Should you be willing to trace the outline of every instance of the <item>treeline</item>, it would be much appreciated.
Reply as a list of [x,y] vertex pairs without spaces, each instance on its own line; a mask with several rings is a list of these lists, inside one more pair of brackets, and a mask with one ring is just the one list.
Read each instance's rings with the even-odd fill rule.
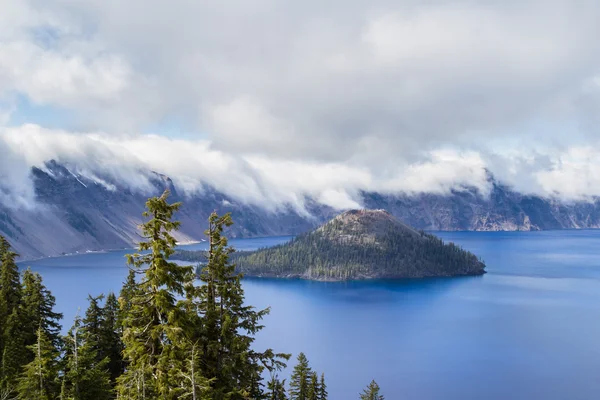
[[[300,354],[288,386],[276,374],[285,367],[290,355],[267,350],[259,351],[253,347],[254,337],[263,327],[260,321],[270,312],[245,305],[241,279],[230,259],[232,249],[222,231],[232,224],[231,216],[212,214],[209,219],[209,250],[205,265],[198,272],[192,266],[181,266],[170,261],[176,243],[171,233],[180,226],[172,217],[181,205],[167,203],[169,193],[165,192],[162,196],[148,199],[144,215],[148,220],[142,227],[144,240],[139,244],[139,252],[128,256],[129,273],[118,296],[112,293],[88,298],[89,305],[84,315],[77,315],[67,335],[61,335],[61,314],[54,311],[55,299],[43,283],[41,276],[28,269],[20,273],[15,261],[18,256],[4,237],[0,236],[0,400],[18,399],[35,400],[171,399],[214,400],[230,399],[325,400],[328,396],[324,374],[319,375],[310,368],[304,354]],[[373,383],[361,395],[360,399],[382,399]]]

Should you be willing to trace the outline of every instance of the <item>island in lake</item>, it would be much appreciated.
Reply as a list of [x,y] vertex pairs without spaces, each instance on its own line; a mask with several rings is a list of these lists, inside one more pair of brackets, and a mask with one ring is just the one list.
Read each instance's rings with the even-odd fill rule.
[[[341,214],[314,230],[296,237],[287,243],[250,252],[233,253],[232,258],[240,272],[249,277],[297,278],[330,281],[370,279],[392,279],[480,275],[485,273],[485,265],[477,256],[451,243],[446,244],[438,237],[409,227],[384,210],[352,210]],[[205,252],[179,250],[173,258],[185,261],[201,262],[205,261]]]

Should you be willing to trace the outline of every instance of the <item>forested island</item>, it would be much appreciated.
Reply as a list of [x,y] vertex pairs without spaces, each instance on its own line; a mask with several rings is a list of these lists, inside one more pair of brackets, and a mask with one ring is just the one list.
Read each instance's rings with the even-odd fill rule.
[[[199,270],[170,261],[177,245],[172,233],[180,227],[174,217],[181,203],[168,203],[168,191],[161,196],[149,199],[146,205],[145,222],[141,227],[143,238],[136,253],[128,255],[129,273],[119,294],[89,296],[89,306],[84,314],[76,317],[66,335],[62,333],[62,315],[55,311],[55,298],[45,286],[41,275],[28,269],[20,271],[15,261],[18,256],[7,239],[0,235],[0,400],[108,400],[112,399],[143,400],[159,399],[226,400],[325,400],[329,397],[324,374],[314,371],[303,353],[298,354],[297,362],[288,381],[278,377],[292,355],[254,346],[255,335],[263,328],[262,321],[270,309],[258,310],[246,304],[240,276],[229,259],[233,251],[222,231],[233,224],[230,213],[220,216],[214,213],[209,216],[207,235],[209,244],[207,261]],[[381,400],[380,388],[373,380],[358,397],[365,400]]]
[[[233,253],[232,258],[240,272],[246,276],[257,277],[296,278],[331,281],[369,279],[391,279],[480,275],[485,273],[485,264],[473,254],[451,243],[446,244],[436,236],[421,231],[417,231],[401,222],[384,210],[353,210],[342,213],[325,224],[314,230],[296,237],[287,243],[251,252]],[[204,263],[207,258],[206,251],[190,251],[178,250],[173,257],[183,260]]]

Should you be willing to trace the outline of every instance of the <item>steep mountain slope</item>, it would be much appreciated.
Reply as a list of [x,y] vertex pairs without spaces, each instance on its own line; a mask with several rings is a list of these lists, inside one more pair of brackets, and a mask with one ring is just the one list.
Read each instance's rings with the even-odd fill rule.
[[[141,222],[145,202],[149,196],[160,195],[166,188],[171,191],[170,201],[183,201],[183,206],[176,216],[182,223],[181,230],[174,235],[181,242],[199,240],[204,237],[208,217],[214,209],[220,213],[231,212],[237,222],[229,234],[233,237],[266,236],[301,232],[312,228],[316,222],[299,214],[290,207],[271,212],[258,207],[242,204],[208,187],[199,195],[187,198],[180,194],[170,178],[156,173],[148,173],[152,187],[146,192],[133,191],[118,182],[112,182],[106,177],[89,178],[75,173],[65,165],[49,162],[44,170],[36,168],[32,170],[38,204],[34,210],[13,209],[0,206],[0,234],[6,236],[23,258],[30,258],[68,253],[133,247],[139,238],[138,226]],[[313,209],[315,215],[328,212],[323,207]]]
[[485,266],[476,256],[452,244],[445,244],[435,236],[416,231],[398,220],[384,210],[351,210],[343,213],[313,231],[299,236],[289,242],[272,248],[262,249],[248,254],[240,253],[234,259],[240,271],[250,276],[293,277],[322,280],[335,280],[385,278],[411,278],[474,275],[483,274]]
[[362,197],[365,208],[380,208],[385,209],[406,223],[419,229],[453,231],[457,230],[474,231],[524,231],[539,230],[600,228],[600,199],[596,198],[589,201],[565,202],[556,199],[520,194],[497,182],[491,176],[492,189],[489,196],[483,196],[474,188],[464,188],[464,190],[452,190],[449,195],[430,194],[408,195],[383,195],[375,193],[363,193]]
[[[76,167],[49,161],[43,169],[33,168],[31,172],[38,204],[34,209],[16,209],[0,203],[0,234],[5,235],[24,258],[59,255],[66,253],[129,247],[134,246],[140,236],[137,229],[146,200],[149,196],[158,195],[167,187],[173,192],[171,200],[184,202],[178,217],[182,222],[182,228],[177,237],[180,241],[202,240],[208,214],[213,211],[232,212],[235,224],[229,234],[233,237],[243,237],[298,234],[312,229],[335,215],[336,211],[309,198],[306,199],[308,215],[284,204],[273,212],[258,206],[245,204],[208,186],[193,196],[184,196],[169,177],[150,171],[143,172],[150,183],[150,187],[143,191],[130,189],[126,184],[96,172],[91,175],[78,174]],[[518,194],[490,178],[493,186],[490,196],[483,196],[474,188],[465,188],[446,194],[386,195],[364,192],[359,200],[366,209],[384,209],[406,223],[418,229],[433,230],[523,230],[600,228],[600,199],[590,202],[565,203],[557,200]]]

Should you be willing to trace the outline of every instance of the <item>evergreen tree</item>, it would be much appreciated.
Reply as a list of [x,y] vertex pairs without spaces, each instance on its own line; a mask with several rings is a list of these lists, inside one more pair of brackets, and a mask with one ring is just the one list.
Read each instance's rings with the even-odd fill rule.
[[318,377],[317,373],[313,371],[310,378],[310,382],[307,396],[308,400],[319,400],[320,388],[319,380]]
[[23,371],[17,385],[18,398],[24,400],[54,400],[58,395],[58,365],[57,361],[59,353],[46,333],[41,327],[36,332],[36,342],[29,347],[33,355],[33,360],[23,367]]
[[262,390],[261,377],[265,368],[274,371],[286,365],[282,362],[290,357],[285,354],[276,354],[270,349],[263,352],[257,352],[251,348],[255,334],[263,328],[259,321],[270,311],[268,309],[257,311],[252,307],[244,304],[244,294],[241,284],[241,276],[235,272],[235,266],[229,262],[229,256],[234,250],[228,246],[227,238],[223,234],[224,228],[232,225],[231,214],[220,216],[213,212],[209,218],[209,227],[206,233],[209,239],[209,246],[206,265],[200,269],[199,278],[204,284],[198,287],[188,286],[186,308],[195,308],[198,318],[192,325],[201,328],[195,332],[200,334],[198,342],[201,346],[201,366],[203,376],[213,380],[213,396],[214,400],[229,399],[239,399],[251,396],[257,397]]
[[322,373],[321,376],[319,388],[319,394],[318,399],[321,400],[327,400],[328,396],[327,387],[325,383],[325,380],[324,373]]
[[108,369],[110,374],[111,382],[115,383],[117,377],[123,373],[124,367],[122,354],[123,346],[120,335],[121,331],[119,324],[119,304],[114,293],[110,292],[107,296],[102,312],[99,336],[99,359],[108,358]]
[[123,285],[118,299],[119,305],[118,320],[119,332],[122,336],[124,330],[126,326],[127,316],[130,315],[130,312],[133,306],[132,302],[134,298],[138,295],[139,289],[136,280],[136,270],[130,269],[127,276],[126,280]]
[[268,390],[266,399],[271,400],[287,400],[285,388],[285,378],[282,382],[278,379],[277,375],[273,375],[269,381],[267,387]]
[[305,354],[301,352],[297,358],[297,364],[294,368],[291,378],[290,385],[290,400],[308,400],[310,381],[312,376],[312,372]]
[[149,199],[146,204],[147,210],[143,215],[151,219],[142,225],[143,235],[147,240],[139,243],[139,253],[128,256],[128,263],[138,272],[143,274],[141,281],[132,285],[132,292],[128,293],[130,304],[125,304],[127,299],[122,299],[122,309],[129,307],[123,322],[125,329],[123,334],[124,352],[128,365],[126,371],[118,380],[118,388],[120,395],[126,398],[177,398],[180,369],[182,360],[177,353],[177,348],[185,321],[182,309],[177,307],[175,296],[183,296],[185,283],[192,274],[192,267],[182,267],[168,260],[173,253],[176,242],[171,232],[179,228],[179,222],[172,220],[173,214],[180,207],[180,203],[168,204],[169,191],[165,191],[162,196]]
[[62,314],[54,312],[55,298],[43,284],[42,279],[39,273],[34,273],[28,268],[22,275],[23,286],[22,293],[22,318],[24,339],[25,345],[31,345],[37,342],[37,330],[41,328],[45,335],[52,343],[54,347],[60,348],[61,340],[60,334]]
[[95,343],[98,347],[96,350],[100,359],[105,358],[100,352],[100,345],[102,333],[103,317],[102,309],[98,303],[105,297],[102,295],[95,297],[88,295],[88,299],[89,305],[86,311],[85,318],[81,321],[76,321],[80,326],[82,321],[86,335],[91,342]]
[[[112,398],[112,392],[110,382],[110,378],[107,366],[108,362],[108,358],[98,360],[98,345],[97,338],[87,330],[87,326],[82,326],[81,318],[77,315],[73,326],[65,339],[65,368],[62,382],[61,395],[62,399],[83,400],[107,400]],[[90,297],[91,303],[98,300]]]
[[21,288],[19,271],[15,261],[18,255],[12,251],[9,242],[2,236],[0,236],[0,357],[2,357],[6,335],[4,331],[8,325],[9,318],[15,309],[19,306],[21,299]]
[[26,350],[22,340],[20,307],[21,297],[21,285],[19,272],[15,260],[18,255],[11,250],[11,246],[3,236],[0,236],[0,390],[6,393],[12,392],[15,384],[15,379],[20,371],[20,366],[24,364],[24,354],[26,354]]
[[13,398],[8,396],[16,389],[16,382],[21,370],[22,366],[26,364],[30,359],[29,352],[25,344],[21,316],[18,309],[14,309],[4,329],[5,337],[5,344],[1,360],[0,371],[0,390],[7,394],[7,398]]
[[361,400],[384,400],[384,396],[379,393],[380,392],[380,388],[378,384],[373,379],[370,384],[364,390],[360,397]]
[[211,385],[214,380],[210,380],[201,375],[201,370],[200,363],[201,359],[199,355],[199,347],[197,343],[195,343],[188,347],[189,351],[188,355],[182,369],[179,372],[179,377],[182,378],[182,388],[180,394],[180,398],[191,398],[192,400],[203,399],[212,399],[211,395],[212,391]]

